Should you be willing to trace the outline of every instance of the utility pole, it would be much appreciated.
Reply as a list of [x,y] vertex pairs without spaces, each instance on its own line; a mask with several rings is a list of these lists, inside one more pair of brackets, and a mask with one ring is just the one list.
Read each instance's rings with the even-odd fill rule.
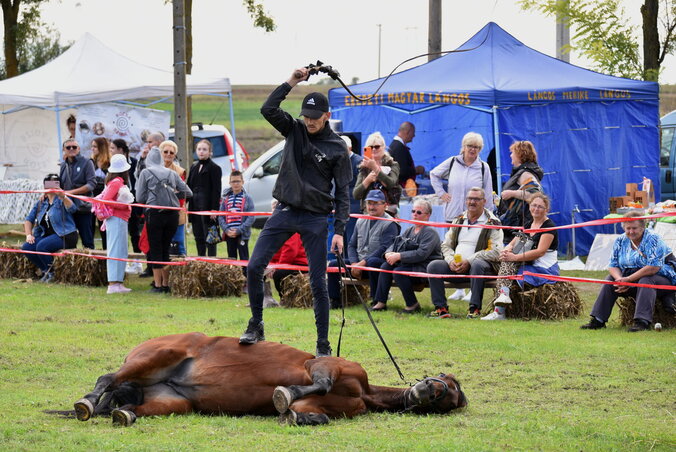
[[[570,54],[569,50],[570,40],[570,29],[567,15],[557,11],[556,20],[556,58],[562,61],[570,62]],[[560,5],[566,5],[570,2],[567,0],[557,0]]]
[[440,57],[439,53],[441,52],[441,27],[442,23],[441,10],[441,0],[429,0],[428,35],[428,53],[436,55],[428,55],[428,62]]
[[382,24],[377,24],[378,30],[378,78],[382,77],[381,76],[381,44],[382,28]]
[[187,109],[186,82],[186,44],[185,9],[184,0],[173,0],[173,21],[174,77],[174,139],[178,148],[178,157],[189,169],[192,158],[191,147],[188,142],[188,135],[189,129]]

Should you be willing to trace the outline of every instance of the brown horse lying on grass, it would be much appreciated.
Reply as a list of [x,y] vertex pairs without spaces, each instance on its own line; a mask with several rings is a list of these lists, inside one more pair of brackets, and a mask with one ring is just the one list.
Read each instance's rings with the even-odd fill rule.
[[371,411],[386,411],[422,413],[445,413],[468,404],[457,380],[450,374],[426,379],[406,389],[370,385],[365,370],[357,363],[334,357],[315,358],[312,354],[282,344],[264,341],[250,346],[241,346],[235,337],[209,337],[201,333],[186,333],[154,338],[134,348],[118,371],[98,377],[94,390],[74,404],[76,417],[84,421],[95,415],[112,415],[113,424],[129,426],[140,416],[192,413],[242,415],[246,414],[267,415],[279,414],[280,423],[294,425],[328,424],[329,418],[351,417]]

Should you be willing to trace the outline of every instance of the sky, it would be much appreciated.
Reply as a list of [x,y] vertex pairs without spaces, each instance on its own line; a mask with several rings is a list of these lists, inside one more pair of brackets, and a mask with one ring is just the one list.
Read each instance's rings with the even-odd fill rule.
[[[380,75],[384,76],[404,60],[427,52],[427,22],[428,0],[260,0],[277,25],[277,30],[268,33],[253,27],[251,18],[240,0],[193,0],[193,73],[229,77],[232,84],[278,84],[286,80],[294,69],[320,60],[338,70],[346,84],[356,77],[362,82],[378,78],[380,61]],[[170,70],[173,62],[172,6],[163,0],[52,0],[43,7],[43,20],[59,31],[63,42],[76,40],[85,32],[91,33],[109,47],[135,61]],[[490,21],[495,22],[525,44],[543,53],[555,56],[555,21],[538,13],[524,12],[514,1],[496,0],[445,0],[442,6],[442,50],[454,50]],[[676,83],[676,56],[665,60],[661,83]],[[621,0],[631,21],[640,26],[640,0]],[[572,55],[571,62],[589,68],[589,63]],[[419,58],[412,65],[425,63],[427,58]]]

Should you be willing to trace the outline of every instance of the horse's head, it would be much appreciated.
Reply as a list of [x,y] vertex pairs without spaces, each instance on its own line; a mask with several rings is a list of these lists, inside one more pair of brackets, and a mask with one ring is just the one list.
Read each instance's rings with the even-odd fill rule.
[[459,383],[453,375],[447,375],[442,373],[437,377],[426,377],[407,390],[406,398],[409,406],[408,409],[420,413],[445,413],[455,409],[465,407],[468,403],[467,399],[461,388]]

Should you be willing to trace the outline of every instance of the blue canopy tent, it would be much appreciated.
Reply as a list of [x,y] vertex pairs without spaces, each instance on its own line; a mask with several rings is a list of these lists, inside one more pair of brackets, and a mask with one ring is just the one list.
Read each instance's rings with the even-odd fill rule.
[[[485,142],[482,159],[486,160],[494,147],[498,157],[493,171],[499,174],[498,187],[508,179],[511,169],[509,146],[516,140],[530,140],[535,144],[540,164],[546,173],[542,184],[554,203],[550,216],[557,225],[571,224],[574,209],[576,223],[604,217],[609,211],[608,197],[624,195],[626,182],[640,182],[644,176],[659,184],[659,141],[658,84],[604,75],[560,61],[529,48],[494,23],[489,23],[453,53],[390,77],[376,96],[367,101],[357,101],[342,88],[329,90],[329,99],[333,118],[342,120],[344,129],[361,132],[363,137],[374,131],[381,131],[388,139],[394,136],[401,122],[410,121],[416,125],[416,136],[410,147],[415,163],[429,170],[450,156],[459,152],[462,136],[471,130],[482,134]],[[576,254],[586,255],[596,233],[603,232],[603,227],[576,229]],[[379,79],[351,86],[350,90],[360,97],[370,96],[384,80]],[[559,231],[560,251],[565,252],[572,237],[571,229]]]

